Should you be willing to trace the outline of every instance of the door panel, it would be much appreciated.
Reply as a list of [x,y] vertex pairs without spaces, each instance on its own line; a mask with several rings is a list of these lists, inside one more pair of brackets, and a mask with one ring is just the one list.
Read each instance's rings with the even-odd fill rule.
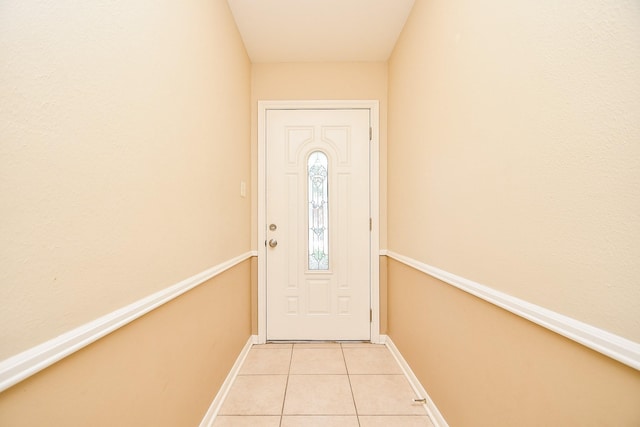
[[370,248],[369,109],[354,110],[267,110],[266,121],[267,172],[266,185],[266,235],[269,242],[266,253],[267,267],[266,281],[267,293],[267,340],[370,340],[370,299],[369,254]]

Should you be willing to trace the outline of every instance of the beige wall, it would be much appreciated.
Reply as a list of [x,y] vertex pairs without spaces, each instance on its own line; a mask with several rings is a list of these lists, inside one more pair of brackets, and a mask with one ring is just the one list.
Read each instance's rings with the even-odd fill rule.
[[440,281],[391,259],[388,262],[389,294],[388,298],[389,334],[451,427],[482,426],[510,427],[515,426],[601,426],[634,427],[640,425],[640,372],[622,364]]
[[252,257],[251,260],[251,331],[252,335],[258,335],[258,294],[257,290],[258,286],[258,261],[257,257]]
[[250,317],[248,303],[250,296],[250,261],[248,260],[187,293],[0,394],[0,425],[13,427],[52,426],[82,427],[87,426],[122,427],[155,426],[159,427],[198,426],[250,334]]
[[640,215],[640,3],[620,0],[511,2],[506,0],[472,1],[418,0],[389,62],[388,249],[625,337],[640,343]]
[[[252,187],[257,189],[257,101],[262,100],[378,100],[380,108],[380,239],[381,248],[386,246],[386,175],[387,107],[387,64],[380,62],[356,62],[354,63],[256,63],[252,65],[252,91],[251,95],[252,119],[251,135],[252,145]],[[257,236],[257,194],[254,194],[252,201],[254,207],[252,221],[253,236]],[[252,247],[257,250],[257,244],[255,240]]]
[[[388,249],[639,342],[640,338],[640,263],[640,143],[640,9],[636,1],[513,2],[497,0],[489,2],[418,0],[389,62],[388,205]],[[626,366],[395,261],[388,260],[388,332],[451,426],[603,425],[640,426],[640,372]]]
[[250,250],[250,197],[240,198],[240,180],[250,183],[250,63],[225,0],[156,3],[151,0],[102,2],[7,0],[0,6],[0,115],[0,302],[0,360],[40,343],[231,258]]
[[379,294],[380,306],[380,334],[388,334],[388,262],[388,258],[385,256],[380,256],[379,259],[380,279],[379,284],[380,296]]

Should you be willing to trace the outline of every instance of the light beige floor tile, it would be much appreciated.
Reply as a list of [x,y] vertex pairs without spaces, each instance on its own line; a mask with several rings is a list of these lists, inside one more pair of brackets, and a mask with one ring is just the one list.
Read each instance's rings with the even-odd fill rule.
[[291,358],[292,349],[251,349],[244,362],[238,374],[241,375],[274,374],[288,374]]
[[257,349],[255,350],[262,349],[283,349],[287,348],[290,349],[294,346],[293,345],[292,343],[269,343],[265,344],[254,344],[251,349]]
[[359,427],[358,418],[355,416],[283,416],[281,427]]
[[290,374],[345,374],[347,373],[342,351],[339,346],[334,348],[302,348],[294,347],[292,356]]
[[428,416],[359,416],[360,427],[434,427]]
[[215,421],[212,427],[280,427],[280,416],[217,416]]
[[349,382],[348,375],[290,375],[288,384],[284,408],[284,415],[355,415],[356,413]]
[[415,395],[409,383],[403,375],[352,375],[350,379],[355,401],[359,415],[425,415],[425,411],[422,405],[413,402]]
[[220,415],[280,415],[282,408],[287,380],[287,375],[249,375],[245,376],[237,376],[220,410]]
[[340,344],[336,342],[311,342],[309,343],[296,343],[294,344],[294,348],[304,349],[327,348],[340,348]]
[[344,348],[343,350],[348,372],[350,375],[369,374],[402,374],[402,370],[390,352],[386,347],[375,346],[366,348]]

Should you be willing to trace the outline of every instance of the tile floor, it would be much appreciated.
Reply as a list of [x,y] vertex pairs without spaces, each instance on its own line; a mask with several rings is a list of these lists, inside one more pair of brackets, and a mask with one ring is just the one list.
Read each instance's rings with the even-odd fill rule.
[[216,418],[214,427],[240,426],[263,427],[379,427],[433,427],[422,405],[414,403],[415,394],[394,358],[385,346],[372,344],[316,343],[312,344],[270,344],[253,346],[238,374]]

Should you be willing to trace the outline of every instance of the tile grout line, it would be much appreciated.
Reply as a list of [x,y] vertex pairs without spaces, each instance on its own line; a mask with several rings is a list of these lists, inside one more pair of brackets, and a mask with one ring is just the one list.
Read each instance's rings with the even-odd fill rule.
[[284,409],[286,400],[289,381],[291,373],[292,362],[294,346],[295,345],[291,344],[289,365],[287,375],[287,379],[285,384],[285,388],[281,410],[279,425],[279,427],[283,427],[282,426],[284,415]]
[[344,348],[343,344],[340,344],[340,347],[346,372],[350,390],[356,415],[356,420],[358,424],[358,427],[360,427],[360,420],[358,410],[356,403],[352,385],[351,382],[351,377],[349,371],[348,366],[346,362],[346,358],[344,352]]

